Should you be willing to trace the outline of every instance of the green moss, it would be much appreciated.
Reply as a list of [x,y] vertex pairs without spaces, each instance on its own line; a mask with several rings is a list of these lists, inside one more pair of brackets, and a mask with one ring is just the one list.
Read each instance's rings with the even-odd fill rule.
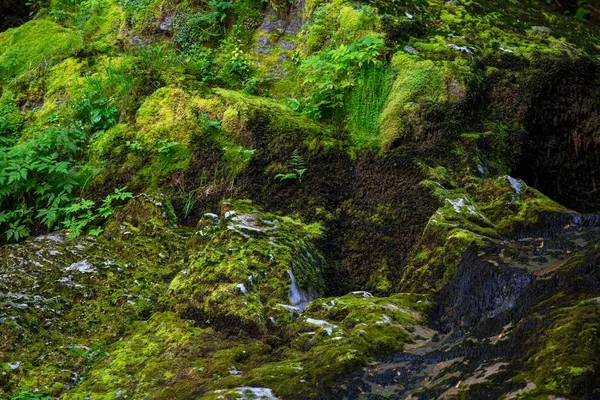
[[21,131],[24,121],[23,115],[17,106],[16,99],[13,92],[8,91],[4,91],[0,97],[0,143],[4,140],[10,140],[16,138]]
[[79,33],[47,20],[33,20],[17,28],[11,29],[0,34],[0,74],[2,83],[6,83],[27,73],[37,74],[58,61],[71,55],[82,47],[82,38]]
[[[543,334],[532,337],[529,349],[525,357],[527,369],[516,378],[534,382],[536,386],[534,390],[527,392],[523,398],[531,399],[537,396],[568,396],[578,392],[579,388],[586,387],[593,377],[598,364],[597,353],[600,345],[598,338],[600,308],[596,299],[580,301],[573,301],[568,299],[562,294],[558,294],[540,305],[538,313],[530,316]],[[553,305],[548,310],[547,305]]]
[[151,145],[161,139],[165,139],[176,140],[180,142],[185,142],[189,141],[190,134],[197,128],[195,117],[193,113],[194,107],[198,105],[198,99],[191,96],[181,89],[172,87],[166,87],[158,90],[146,98],[137,113],[136,120],[136,125],[140,132],[139,138],[145,141],[145,144]]
[[275,394],[283,398],[314,398],[323,390],[327,390],[336,379],[356,371],[379,355],[403,350],[405,344],[412,342],[411,327],[421,321],[421,313],[427,309],[428,304],[425,298],[412,295],[399,295],[383,298],[375,298],[364,292],[357,292],[341,297],[315,300],[299,319],[293,322],[288,329],[292,329],[292,347],[283,354],[282,360],[263,365],[251,371],[246,383],[251,386],[259,386],[272,388]]
[[[75,117],[75,113],[71,105],[82,93],[85,86],[85,79],[82,77],[85,70],[85,65],[81,61],[74,58],[67,58],[49,70],[40,84],[44,93],[42,98],[43,104],[40,109],[34,109],[29,116],[30,122],[26,129],[25,136],[31,136],[35,135],[40,131],[52,126],[60,124],[69,124]],[[30,91],[29,96],[30,98],[25,101],[36,101],[35,96],[35,91]]]
[[[262,133],[271,147],[277,149],[304,142],[310,144],[316,141],[327,144],[329,132],[317,123],[303,116],[296,114],[289,109],[273,101],[258,97],[245,95],[238,92],[221,89],[216,89],[215,92],[223,103],[236,110],[236,125],[237,131],[231,132],[242,139],[246,135],[253,133],[260,134],[259,132],[249,132],[251,126],[259,122],[268,131]],[[227,121],[231,121],[232,110],[230,109]]]
[[373,8],[369,7],[365,7],[358,9],[354,7],[346,0],[336,0],[318,5],[312,14],[306,32],[306,41],[307,49],[309,53],[315,52],[324,48],[330,43],[344,43],[348,44],[355,40],[368,34],[373,34],[377,28],[379,21]]
[[381,141],[384,148],[391,146],[397,140],[407,141],[418,138],[422,131],[422,117],[428,107],[449,102],[457,102],[463,100],[466,95],[465,79],[458,72],[469,68],[461,61],[452,67],[448,64],[436,62],[401,52],[395,55],[392,64],[396,77],[386,104],[381,116]]
[[355,87],[351,90],[348,101],[344,103],[344,113],[348,114],[347,121],[347,125],[354,143],[357,148],[362,149],[377,149],[381,147],[380,138],[380,117],[391,87],[393,78],[393,74],[391,69],[387,64],[381,65],[369,65],[363,68],[357,80]]
[[525,227],[533,228],[540,225],[539,224],[546,215],[562,213],[567,215],[570,211],[533,188],[528,186],[521,182],[522,192],[517,194],[506,176],[483,180],[477,187],[475,193],[477,200],[483,203],[482,209],[494,224],[499,233],[506,236],[514,236]]
[[[10,297],[0,299],[0,312],[10,318],[0,323],[0,354],[0,368],[6,368],[0,393],[11,393],[21,387],[36,388],[56,397],[72,385],[72,377],[85,375],[98,361],[101,366],[106,356],[112,352],[110,345],[118,341],[128,330],[132,321],[147,319],[154,311],[157,298],[161,295],[176,272],[182,268],[186,237],[181,232],[171,230],[167,224],[160,225],[153,222],[162,217],[166,209],[153,203],[142,202],[139,197],[123,210],[126,214],[117,214],[108,224],[124,229],[107,229],[106,238],[95,239],[84,237],[68,242],[61,234],[39,237],[10,248],[0,248],[2,270],[15,275],[15,280],[5,285],[7,291],[19,297],[19,304],[12,302]],[[8,364],[18,363],[20,368],[10,369]]]
[[109,354],[107,358],[97,364],[86,379],[76,390],[68,392],[64,398],[77,399],[91,398],[98,399],[114,399],[118,392],[131,398],[143,398],[149,396],[159,399],[185,399],[194,396],[203,387],[209,387],[231,373],[236,367],[241,369],[259,360],[267,348],[259,342],[240,341],[234,342],[211,329],[196,328],[188,321],[181,320],[175,313],[155,313],[148,321],[136,323],[130,328],[126,339],[108,350]]
[[94,51],[107,52],[111,50],[116,46],[126,22],[125,14],[121,6],[112,0],[95,0],[87,4],[89,16],[83,28],[83,33],[90,48]]
[[[429,292],[438,290],[453,279],[465,250],[484,250],[494,241],[502,237],[514,237],[525,231],[540,228],[547,216],[555,214],[570,214],[570,211],[522,182],[506,176],[484,179],[477,178],[470,176],[468,184],[464,184],[468,189],[447,189],[438,182],[426,180],[421,184],[430,188],[445,204],[431,217],[404,272],[400,285],[403,289]],[[456,185],[455,178],[443,167],[431,168],[423,166],[430,177],[436,177],[450,185]]]

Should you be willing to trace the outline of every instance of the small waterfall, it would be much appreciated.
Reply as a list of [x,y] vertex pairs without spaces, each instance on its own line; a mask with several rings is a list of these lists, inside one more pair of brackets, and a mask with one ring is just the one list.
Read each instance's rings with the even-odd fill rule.
[[290,292],[288,296],[291,304],[296,307],[299,311],[303,311],[309,304],[313,300],[317,298],[317,295],[312,290],[306,291],[298,287],[296,279],[291,270],[287,270],[291,280]]

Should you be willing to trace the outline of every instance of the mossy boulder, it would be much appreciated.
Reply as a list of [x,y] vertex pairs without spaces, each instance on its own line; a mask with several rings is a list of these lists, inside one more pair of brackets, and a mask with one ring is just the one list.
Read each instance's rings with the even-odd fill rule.
[[435,61],[402,51],[395,54],[391,64],[396,76],[384,109],[381,115],[381,143],[384,148],[388,148],[403,141],[431,139],[424,130],[423,125],[427,123],[430,114],[436,106],[439,110],[451,109],[457,104],[465,101],[468,95],[469,87],[469,80],[473,80],[469,64],[466,60],[459,58],[452,61]]
[[561,222],[566,222],[577,214],[550,199],[521,181],[509,176],[502,176],[497,178],[479,179],[471,186],[471,190],[458,189],[454,190],[444,188],[439,182],[425,181],[421,184],[431,187],[444,204],[430,219],[415,249],[411,260],[408,264],[400,283],[403,289],[420,287],[428,291],[440,289],[454,278],[465,250],[480,251],[494,246],[498,240],[518,238],[536,234],[543,235],[560,228]]
[[266,335],[269,327],[279,324],[281,318],[289,319],[289,314],[303,310],[309,302],[324,291],[323,275],[325,262],[312,243],[321,235],[320,225],[306,225],[287,217],[283,218],[264,213],[249,202],[237,203],[224,203],[224,208],[220,216],[208,216],[207,225],[192,238],[199,250],[188,268],[176,277],[170,285],[168,301],[184,318],[194,320],[203,326],[213,326],[217,329],[228,330],[244,330],[257,338]]
[[381,298],[373,297],[369,292],[355,292],[341,297],[319,299],[314,301],[299,318],[288,326],[292,340],[290,349],[285,350],[279,360],[260,366],[249,373],[246,382],[251,386],[272,388],[274,393],[282,398],[298,399],[307,398],[315,398],[324,393],[330,393],[334,383],[346,375],[356,372],[379,356],[403,350],[406,345],[420,338],[420,331],[415,328],[424,322],[423,318],[430,305],[426,297],[402,294]]
[[3,85],[28,72],[35,74],[62,59],[67,57],[81,49],[83,44],[82,36],[79,32],[63,27],[53,22],[44,19],[31,21],[17,28],[10,29],[0,34],[0,73]]
[[211,387],[223,377],[230,375],[237,376],[237,367],[242,371],[257,365],[265,356],[269,348],[258,341],[240,339],[234,340],[210,328],[198,328],[190,321],[183,320],[173,312],[154,313],[149,320],[136,323],[129,327],[127,334],[121,342],[107,349],[107,356],[91,370],[85,382],[74,390],[66,393],[63,398],[82,399],[88,398],[101,399],[111,399],[122,396],[133,398],[142,398],[148,396],[159,399],[184,399],[198,396],[206,386]]

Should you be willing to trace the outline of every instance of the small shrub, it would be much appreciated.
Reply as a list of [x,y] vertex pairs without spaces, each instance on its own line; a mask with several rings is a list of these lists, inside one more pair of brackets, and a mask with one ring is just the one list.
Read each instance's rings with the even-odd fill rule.
[[[95,229],[89,233],[99,234],[101,222],[111,213],[113,201],[131,198],[132,194],[119,190],[108,196],[98,208],[93,201],[82,198],[81,192],[88,180],[100,171],[97,169],[76,164],[81,157],[86,139],[86,133],[78,128],[51,128],[28,141],[9,146],[0,147],[0,211],[0,232],[4,233],[4,237],[0,241],[18,241],[35,232],[50,231],[59,228],[67,228],[70,232],[70,236],[78,236],[86,229]],[[79,195],[76,194],[77,189],[81,189]]]
[[76,117],[79,121],[82,129],[90,133],[94,133],[98,135],[111,128],[119,122],[120,114],[120,110],[117,104],[128,104],[136,100],[131,100],[135,95],[134,88],[136,80],[125,71],[120,71],[110,65],[98,76],[91,76],[86,79],[86,91],[77,99],[73,102],[72,107],[75,111]]
[[228,10],[232,7],[232,1],[213,0],[209,2],[210,10],[208,13],[190,13],[180,9],[175,16],[174,25],[174,42],[178,44],[183,51],[189,51],[202,46],[206,43],[215,41],[223,36],[225,32],[224,22],[227,17]]

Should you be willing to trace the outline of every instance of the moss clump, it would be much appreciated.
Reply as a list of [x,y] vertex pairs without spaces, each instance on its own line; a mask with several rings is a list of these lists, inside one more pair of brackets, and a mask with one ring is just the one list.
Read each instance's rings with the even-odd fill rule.
[[201,99],[192,96],[181,89],[173,87],[166,87],[158,90],[146,98],[137,112],[136,119],[136,128],[140,132],[139,138],[143,145],[151,145],[161,139],[175,140],[181,142],[189,142],[190,135],[197,129],[194,110],[199,110],[201,106]]
[[[485,179],[475,188],[475,198],[482,203],[481,209],[491,220],[500,234],[504,236],[516,236],[526,229],[534,230],[542,225],[546,216],[553,214],[568,214],[572,212],[523,182],[507,176],[503,176],[493,179]],[[516,192],[515,185],[520,189]]]
[[163,229],[168,228],[174,228],[176,225],[176,217],[170,202],[163,194],[155,194],[149,195],[144,193],[131,200],[123,207],[117,210],[106,225],[104,235],[111,240],[115,240],[120,237],[127,236],[134,234],[142,234],[150,236]]
[[3,141],[8,141],[15,138],[19,134],[24,123],[23,115],[17,105],[16,99],[14,95],[11,91],[4,91],[0,97],[0,143]]
[[[600,311],[597,300],[584,301],[571,307],[566,307],[556,311],[550,316],[550,326],[546,333],[545,345],[528,360],[532,368],[530,372],[534,382],[538,384],[537,392],[544,392],[559,393],[567,395],[574,392],[580,387],[585,386],[595,374],[595,366],[598,362],[596,356],[600,345],[597,334],[600,327],[599,321]],[[573,354],[574,349],[579,349]]]
[[[72,56],[52,67],[43,78],[32,85],[40,90],[32,90],[26,97],[19,99],[28,107],[34,108],[28,115],[30,123],[26,126],[23,133],[23,137],[32,137],[40,131],[52,126],[72,122],[75,118],[75,112],[71,105],[82,95],[85,85],[84,73],[86,65]],[[40,99],[42,104],[38,110]]]
[[143,398],[149,396],[159,399],[184,399],[197,396],[202,387],[210,387],[237,369],[244,370],[259,362],[268,348],[257,341],[242,340],[234,341],[211,329],[201,329],[193,326],[192,322],[182,320],[175,313],[164,312],[154,314],[148,321],[138,322],[130,327],[124,340],[108,349],[108,356],[91,370],[86,380],[76,389],[67,393],[64,398],[79,399],[91,398],[98,399],[114,399],[117,393],[132,398]]
[[362,8],[355,7],[345,0],[333,0],[335,1],[318,4],[311,16],[311,18],[305,30],[306,40],[306,44],[309,54],[326,48],[330,43],[343,44],[349,44],[355,40],[370,34],[374,34],[378,30],[379,20],[375,11],[372,7],[366,6]]
[[103,180],[117,174],[128,178],[135,187],[147,188],[160,186],[160,181],[188,169],[191,157],[189,145],[192,136],[201,132],[197,117],[203,99],[191,95],[180,89],[171,87],[160,89],[144,100],[136,114],[135,125],[119,125],[102,134],[91,146],[92,158],[96,163],[108,162],[106,175],[101,175],[99,179]]
[[116,1],[95,0],[86,4],[89,16],[86,20],[82,30],[88,47],[93,51],[108,52],[116,48],[119,40],[126,25],[126,15],[123,9]]
[[28,72],[37,73],[42,70],[78,51],[83,45],[81,34],[75,31],[66,28],[47,20],[33,20],[17,28],[11,29],[0,34],[0,83],[5,84]]
[[[543,229],[551,215],[570,216],[572,212],[520,181],[508,176],[495,178],[482,179],[472,177],[467,189],[445,189],[439,182],[425,181],[421,184],[428,186],[445,203],[430,219],[414,251],[412,259],[408,264],[401,280],[400,287],[404,289],[437,291],[453,279],[466,249],[477,251],[485,250],[500,238],[514,238]],[[451,185],[456,183],[443,167],[430,170],[431,177],[436,177]]]
[[[597,353],[600,348],[600,343],[598,339],[600,307],[596,298],[570,296],[566,292],[556,294],[537,305],[531,314],[526,317],[524,323],[527,327],[528,337],[523,346],[525,351],[519,361],[524,364],[524,369],[512,379],[516,382],[533,382],[528,391],[524,392],[519,398],[532,399],[560,396],[582,398],[599,393],[596,382],[598,364]],[[573,260],[571,267],[580,268],[583,258]]]
[[453,103],[464,101],[467,95],[467,86],[470,69],[468,62],[460,59],[450,62],[438,62],[421,58],[404,52],[395,53],[392,64],[396,77],[381,117],[381,141],[384,148],[389,148],[396,141],[408,141],[423,138],[424,131],[423,124],[429,108],[434,107],[450,108]]

